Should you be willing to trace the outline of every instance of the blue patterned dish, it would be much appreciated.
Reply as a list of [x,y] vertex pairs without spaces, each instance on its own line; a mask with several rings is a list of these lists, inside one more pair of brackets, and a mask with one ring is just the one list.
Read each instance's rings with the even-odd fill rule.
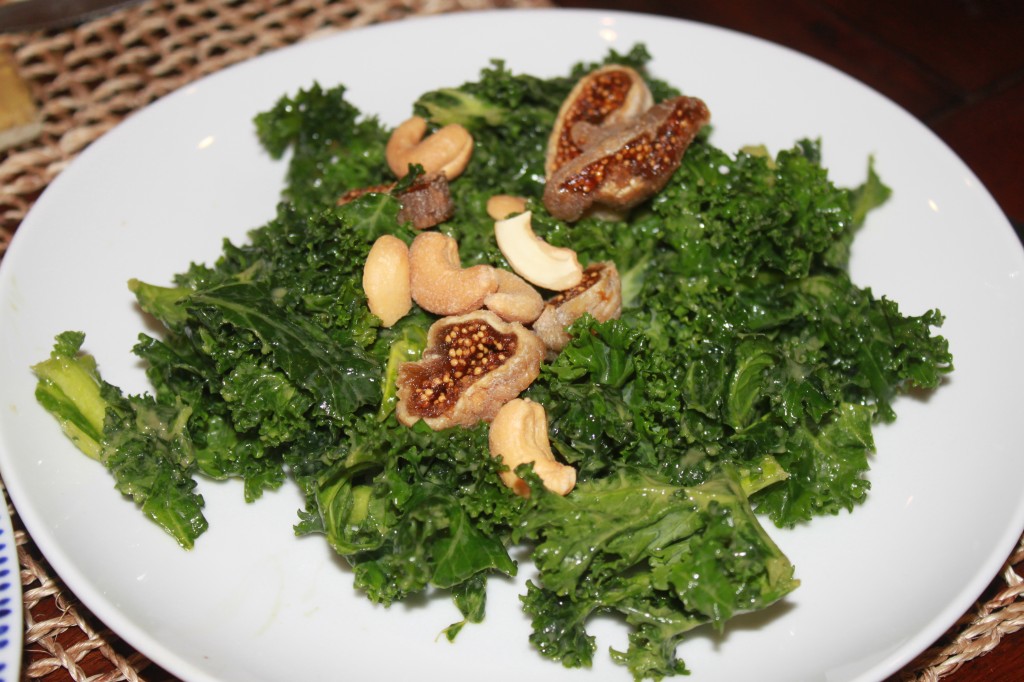
[[21,661],[22,625],[21,590],[16,549],[11,519],[8,512],[7,505],[0,506],[0,682],[11,682],[19,679],[20,665]]

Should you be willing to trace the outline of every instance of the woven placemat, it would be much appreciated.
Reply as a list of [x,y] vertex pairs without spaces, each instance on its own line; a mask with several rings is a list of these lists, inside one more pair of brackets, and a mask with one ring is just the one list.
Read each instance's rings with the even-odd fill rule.
[[[329,31],[353,28],[412,16],[479,9],[550,6],[548,0],[430,0],[399,2],[380,0],[148,0],[69,29],[0,35],[0,51],[10,54],[40,107],[41,133],[32,140],[0,152],[0,259],[16,230],[39,194],[86,146],[136,110],[198,78],[257,55]],[[25,530],[15,510],[9,507],[14,525],[24,598],[25,640],[22,679],[55,681],[68,679],[107,682],[129,680],[170,681],[176,679],[145,658],[95,618],[53,572]],[[964,663],[993,649],[1003,636],[1024,627],[1024,537],[1002,571],[972,609],[953,626],[943,638],[892,679],[932,682],[952,673]]]
[[42,132],[36,139],[0,153],[0,257],[4,253],[16,228],[40,193],[81,150],[134,111],[196,79],[262,53],[327,32],[358,27],[409,17],[470,10],[550,6],[547,0],[229,0],[149,0],[67,30],[0,35],[0,52],[10,53],[40,106]]

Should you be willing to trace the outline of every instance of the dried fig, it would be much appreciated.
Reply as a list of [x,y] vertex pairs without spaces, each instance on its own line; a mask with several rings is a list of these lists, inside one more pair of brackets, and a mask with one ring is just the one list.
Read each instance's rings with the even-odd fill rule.
[[565,329],[583,315],[589,313],[601,322],[620,317],[622,307],[621,281],[615,264],[609,261],[591,265],[585,269],[582,281],[576,287],[562,292],[547,301],[544,310],[533,325],[533,329],[549,349],[556,352],[561,351],[570,339]]
[[409,427],[421,419],[433,429],[439,430],[455,426],[470,426],[481,421],[490,421],[504,403],[516,397],[531,384],[538,375],[546,351],[544,345],[536,335],[518,323],[507,323],[490,311],[481,310],[464,315],[443,318],[434,323],[428,331],[427,348],[419,361],[401,364],[397,381],[399,401],[396,410],[399,421]]

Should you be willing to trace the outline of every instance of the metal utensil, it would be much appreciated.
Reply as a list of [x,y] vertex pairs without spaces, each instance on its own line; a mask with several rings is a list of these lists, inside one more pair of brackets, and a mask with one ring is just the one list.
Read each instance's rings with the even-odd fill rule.
[[12,32],[36,30],[46,28],[59,28],[69,26],[134,3],[139,0],[22,0],[0,5],[0,32]]

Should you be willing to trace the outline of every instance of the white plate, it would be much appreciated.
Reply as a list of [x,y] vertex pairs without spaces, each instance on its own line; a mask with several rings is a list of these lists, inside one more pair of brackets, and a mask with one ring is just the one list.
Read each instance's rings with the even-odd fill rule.
[[492,56],[503,58],[513,70],[555,76],[575,62],[645,42],[654,56],[652,70],[710,104],[716,145],[731,151],[746,143],[766,143],[774,152],[805,136],[823,138],[826,163],[842,185],[860,183],[870,154],[895,194],[857,237],[852,271],[856,281],[894,299],[911,315],[939,306],[957,366],[951,380],[931,397],[899,399],[897,424],[878,430],[870,500],[858,510],[773,536],[796,564],[802,587],[775,609],[736,621],[722,637],[699,632],[680,648],[696,679],[880,680],[937,638],[972,602],[997,572],[1024,526],[1024,458],[1020,457],[1020,387],[1024,381],[1024,254],[1009,224],[974,175],[935,136],[894,104],[853,80],[804,56],[739,34],[676,20],[618,13],[544,10],[455,15],[394,23],[319,39],[225,70],[161,100],[92,145],[46,191],[18,232],[0,272],[0,468],[30,533],[62,578],[95,614],[156,662],[187,680],[265,680],[350,678],[451,680],[478,677],[497,680],[629,679],[604,653],[608,646],[624,647],[624,632],[612,621],[595,624],[599,648],[594,671],[568,671],[531,651],[517,598],[523,581],[493,581],[485,624],[465,629],[453,645],[438,636],[459,615],[446,599],[425,599],[387,609],[374,607],[352,590],[352,576],[319,537],[293,538],[292,526],[301,499],[291,486],[247,508],[239,485],[202,483],[211,529],[191,553],[183,551],[115,492],[105,470],[77,452],[34,400],[30,364],[47,356],[55,333],[82,329],[108,380],[131,391],[145,390],[144,374],[129,352],[144,324],[124,283],[133,276],[160,284],[195,261],[212,261],[224,235],[236,238],[271,217],[285,168],[259,150],[250,118],[301,86],[346,83],[353,103],[393,124],[402,120],[421,91],[474,79]]

